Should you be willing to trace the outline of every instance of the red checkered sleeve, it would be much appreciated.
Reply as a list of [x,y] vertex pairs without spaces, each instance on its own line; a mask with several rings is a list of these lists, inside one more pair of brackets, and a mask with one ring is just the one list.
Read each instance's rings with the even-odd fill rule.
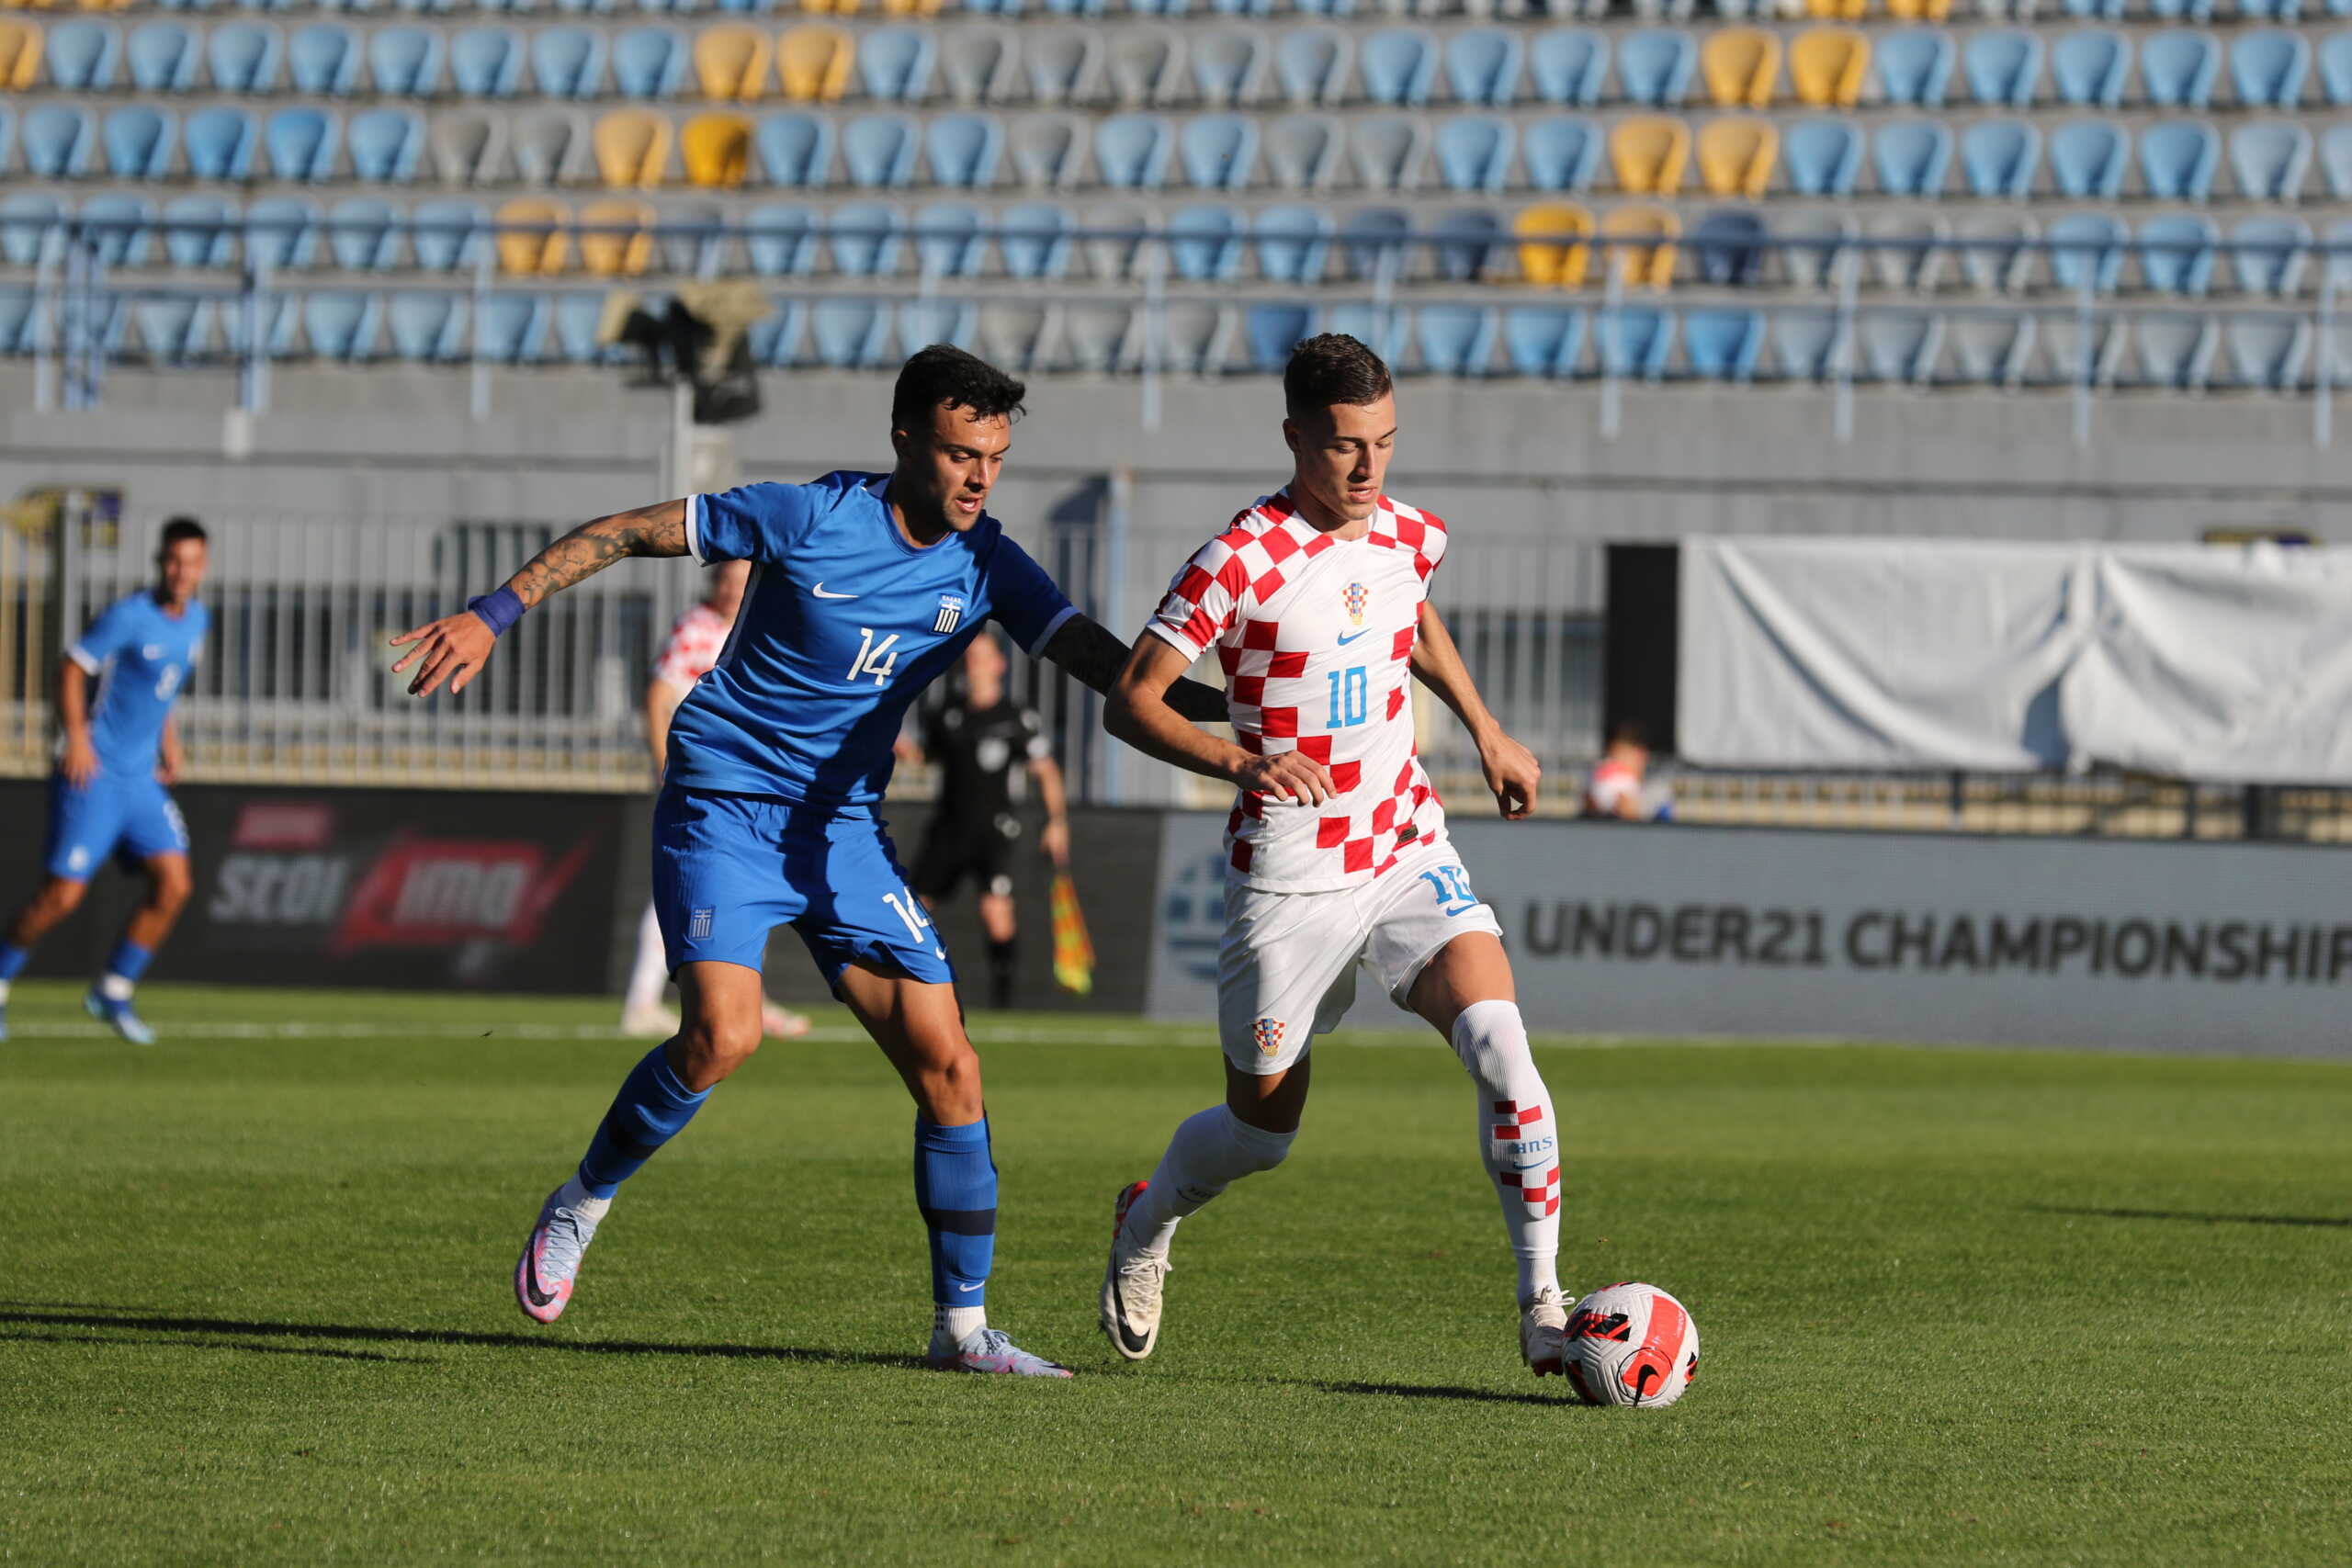
[[1195,660],[1204,655],[1234,624],[1250,587],[1249,572],[1238,555],[1231,535],[1211,540],[1181,569],[1147,628]]

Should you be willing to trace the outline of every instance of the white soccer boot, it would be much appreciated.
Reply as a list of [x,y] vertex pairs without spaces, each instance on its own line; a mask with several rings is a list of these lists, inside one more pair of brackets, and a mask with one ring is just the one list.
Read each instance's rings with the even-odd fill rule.
[[1557,1287],[1545,1287],[1522,1309],[1520,1325],[1520,1342],[1523,1359],[1535,1377],[1564,1374],[1568,1300]]
[[611,1201],[584,1197],[571,1204],[564,1204],[565,1188],[560,1187],[547,1198],[518,1260],[514,1275],[515,1295],[522,1311],[536,1322],[549,1324],[560,1316],[570,1301],[582,1257]]
[[925,1363],[931,1370],[1047,1378],[1071,1378],[1075,1374],[1069,1369],[1017,1348],[1001,1329],[983,1326],[958,1341],[949,1340],[944,1329],[935,1328]]
[[1149,1358],[1155,1348],[1162,1311],[1165,1277],[1172,1270],[1167,1256],[1129,1247],[1125,1240],[1124,1222],[1134,1202],[1146,1190],[1148,1182],[1138,1180],[1123,1190],[1115,1201],[1114,1231],[1101,1299],[1101,1324],[1114,1348],[1124,1358],[1135,1362]]

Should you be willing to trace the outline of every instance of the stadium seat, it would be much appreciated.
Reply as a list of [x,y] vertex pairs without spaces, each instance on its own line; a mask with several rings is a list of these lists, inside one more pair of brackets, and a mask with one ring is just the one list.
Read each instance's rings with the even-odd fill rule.
[[1491,308],[1455,304],[1425,305],[1414,312],[1414,333],[1421,369],[1426,373],[1459,378],[1477,378],[1487,374],[1499,328],[1498,312]]
[[1102,41],[1099,28],[1058,28],[1034,33],[1023,46],[1023,62],[1033,98],[1041,105],[1057,106],[1084,100],[1092,91],[1092,81],[1101,73]]
[[1618,242],[1609,247],[1609,261],[1627,284],[1661,289],[1671,287],[1680,223],[1674,212],[1664,208],[1638,205],[1617,208],[1607,214],[1600,223],[1600,233],[1604,240]]
[[249,307],[228,301],[218,316],[225,354],[233,358],[244,357],[249,334],[258,340],[254,347],[275,360],[295,357],[300,351],[300,299],[291,293],[278,292],[252,299]]
[[379,107],[355,112],[351,118],[345,133],[354,178],[369,183],[408,183],[413,180],[426,141],[424,117],[409,109]]
[[1818,19],[1857,21],[1864,19],[1869,7],[1868,0],[1804,0],[1803,6],[1784,5],[1781,8],[1787,13],[1800,12],[1804,16]]
[[1946,341],[1957,367],[1957,380],[2011,389],[2021,384],[2030,367],[2035,338],[2036,319],[2025,310],[1964,311],[1947,315]]
[[386,300],[384,324],[394,355],[403,361],[421,364],[447,363],[462,357],[465,335],[467,296],[451,292],[404,291],[393,294]]
[[243,246],[247,261],[269,272],[306,269],[315,256],[320,220],[317,204],[305,197],[266,197],[249,203],[243,216]]
[[1461,191],[1501,191],[1512,160],[1514,137],[1510,124],[1501,118],[1476,115],[1453,115],[1440,120],[1432,146],[1441,178],[1449,188]]
[[2290,24],[2300,19],[2302,0],[2237,0],[2235,14],[2240,19],[2249,21],[2267,20]]
[[1960,142],[1961,163],[1972,193],[1980,197],[2020,200],[2030,197],[2040,162],[2040,133],[2036,127],[2024,119],[1998,118],[1975,121],[1962,132]]
[[1113,34],[1106,53],[1106,67],[1120,103],[1130,109],[1145,107],[1177,99],[1184,53],[1183,35],[1167,28],[1129,28]]
[[86,174],[96,138],[89,112],[76,106],[42,102],[24,110],[19,133],[27,174],[44,179],[79,179]]
[[152,209],[144,198],[125,193],[106,193],[85,198],[77,216],[101,263],[107,268],[134,267],[144,265],[152,231]]
[[1360,184],[1366,188],[1380,191],[1406,191],[1415,187],[1423,150],[1422,122],[1419,118],[1402,115],[1378,115],[1356,120],[1351,134],[1350,155]]
[[1611,60],[1607,35],[1595,28],[1566,27],[1539,30],[1529,51],[1530,73],[1537,96],[1549,103],[1589,107],[1600,102]]
[[1781,163],[1792,191],[1804,196],[1847,196],[1852,194],[1861,162],[1862,138],[1859,125],[1849,119],[1839,118],[1800,120],[1787,126],[1781,136]]
[[1250,225],[1260,276],[1270,282],[1298,285],[1319,284],[1325,269],[1331,227],[1329,219],[1315,207],[1295,204],[1268,207],[1256,212]]
[[1583,191],[1591,188],[1602,157],[1603,137],[1598,123],[1582,116],[1559,116],[1534,121],[1527,129],[1523,141],[1523,158],[1527,183],[1537,191]]
[[2086,28],[2061,35],[2050,51],[2051,75],[2061,101],[2073,106],[2109,108],[2119,106],[2131,62],[2131,47],[2122,33],[2106,28]]
[[857,75],[866,96],[882,101],[918,103],[928,97],[936,54],[933,35],[929,29],[909,27],[881,28],[866,33],[858,40],[855,54]]
[[2172,28],[2153,33],[2140,49],[2140,68],[2144,96],[2155,107],[2203,109],[2208,107],[2222,52],[2212,34],[2189,28]]
[[612,77],[616,90],[625,97],[645,100],[666,99],[674,96],[684,78],[690,51],[683,36],[674,28],[657,25],[626,28],[613,38],[611,49]]
[[812,270],[816,256],[816,228],[808,209],[797,204],[773,203],[752,208],[744,217],[745,254],[752,272],[763,276],[804,276]]
[[1489,266],[1503,254],[1507,229],[1498,216],[1489,209],[1459,209],[1443,213],[1427,226],[1431,241],[1430,247],[1440,276],[1452,283],[1473,283],[1482,281]]
[[2338,107],[2352,105],[2352,28],[2343,28],[2329,34],[2318,47],[2318,62],[2324,93],[2329,104]]
[[474,267],[484,245],[491,216],[480,202],[459,198],[442,198],[419,203],[411,215],[411,237],[416,265],[424,271],[447,273]]
[[1654,381],[1661,380],[1672,351],[1677,321],[1671,312],[1644,305],[1604,309],[1596,313],[1595,334],[1600,367],[1604,376]]
[[2155,200],[2202,202],[2208,198],[2220,155],[2221,141],[2218,132],[2208,123],[2191,120],[2164,120],[2143,129],[2138,141],[2138,156],[2146,194]]
[[540,295],[502,289],[482,297],[473,313],[473,353],[490,363],[518,366],[537,363],[544,356],[550,309]]
[[1697,156],[1703,185],[1710,194],[1761,199],[1768,190],[1778,163],[1779,134],[1771,122],[1760,117],[1736,115],[1720,117],[1702,125],[1697,139]]
[[1055,203],[1027,202],[1002,209],[998,220],[998,243],[1005,272],[1014,278],[1057,281],[1067,275],[1075,220],[1068,209]]
[[1412,218],[1402,210],[1386,208],[1359,209],[1347,215],[1340,226],[1341,250],[1350,277],[1360,281],[1376,279],[1385,273],[1401,276],[1410,254],[1405,241],[1414,229]]
[[1582,288],[1589,266],[1590,245],[1585,242],[1595,232],[1595,220],[1585,208],[1566,203],[1544,203],[1523,209],[1513,220],[1512,231],[1518,241],[1516,251],[1521,279],[1537,287]]
[[1616,53],[1621,94],[1629,103],[1654,107],[1679,107],[1684,100],[1697,64],[1697,50],[1689,35],[1679,30],[1649,29],[1626,35]]
[[1274,49],[1275,75],[1288,101],[1300,107],[1334,105],[1342,101],[1352,55],[1351,36],[1334,27],[1317,24],[1293,28],[1282,34]]
[[1502,333],[1506,355],[1515,372],[1526,377],[1567,378],[1575,376],[1580,360],[1586,318],[1584,311],[1567,306],[1513,306],[1503,312]]
[[2212,360],[2220,342],[2214,320],[2207,314],[2167,311],[2139,313],[2132,321],[2131,336],[2132,355],[2141,367],[2136,385],[2192,392],[2205,390]]
[[750,175],[754,125],[746,116],[710,112],[689,118],[680,131],[680,148],[687,184],[703,188],[729,189],[740,187]]
[[1251,368],[1265,374],[1279,374],[1297,344],[1311,333],[1314,326],[1310,307],[1291,302],[1251,305],[1243,318],[1243,330],[1248,342]]
[[328,209],[325,223],[330,254],[338,269],[356,272],[391,270],[396,265],[399,249],[398,212],[387,202],[370,196],[342,199]]
[[1618,189],[1631,194],[1672,196],[1679,190],[1689,160],[1690,139],[1687,125],[1678,118],[1646,115],[1622,118],[1611,129],[1609,152]]
[[516,276],[555,275],[564,271],[570,257],[570,212],[562,204],[542,197],[520,197],[507,201],[496,211],[495,221],[499,228],[495,247],[501,271]]
[[806,302],[797,299],[779,297],[770,299],[770,313],[747,326],[745,335],[746,350],[755,364],[775,368],[791,368],[800,364],[801,343],[806,331]]
[[966,347],[975,342],[978,309],[971,301],[932,299],[905,301],[899,306],[898,324],[902,350],[910,351],[920,346],[942,343]]
[[1437,71],[1440,54],[1432,36],[1418,28],[1388,28],[1365,35],[1359,51],[1358,62],[1364,97],[1372,103],[1394,107],[1419,107],[1427,103]]
[[2242,122],[2230,132],[2228,152],[2238,191],[2245,198],[2259,201],[2292,202],[2299,197],[2313,149],[2310,131],[2299,123],[2280,120]]
[[2265,313],[2240,313],[2230,316],[2223,331],[2236,386],[2274,392],[2293,392],[2301,387],[2312,340],[2311,321],[2302,316]]
[[526,52],[516,32],[503,26],[477,26],[456,31],[449,45],[450,75],[456,94],[468,97],[512,97],[519,85]]
[[1039,188],[1058,188],[1076,180],[1082,160],[1078,122],[1072,116],[1057,114],[1031,114],[1014,121],[1008,134],[1008,145],[1017,171],[1025,184]]
[[1107,375],[1130,367],[1134,357],[1128,346],[1134,331],[1134,311],[1125,305],[1080,303],[1065,308],[1063,328],[1072,367],[1086,374]]
[[1243,115],[1220,112],[1193,117],[1182,127],[1177,139],[1179,160],[1188,183],[1196,189],[1241,191],[1251,185],[1256,158],[1257,122]]
[[1352,336],[1391,364],[1403,360],[1407,346],[1407,312],[1399,308],[1370,302],[1341,302],[1324,307],[1317,315],[1312,330]]
[[1883,289],[1933,293],[1940,279],[1951,237],[1949,226],[1941,218],[1923,209],[1898,208],[1874,215],[1864,231],[1871,243],[1870,260]]
[[110,24],[77,17],[54,23],[48,30],[42,48],[51,85],[68,91],[105,91],[112,86],[120,44],[119,31]]
[[2112,120],[2083,118],[2062,123],[2051,136],[2049,148],[2051,170],[2060,193],[2069,197],[2112,199],[2119,194],[2127,160],[2129,135]]
[[1044,306],[989,303],[982,306],[978,312],[977,334],[985,356],[993,363],[1022,374],[1046,367],[1049,351],[1053,316]]
[[216,317],[212,301],[186,294],[137,299],[132,303],[132,316],[140,339],[152,361],[159,364],[186,365],[201,359],[209,349]]
[[[550,345],[555,360],[571,365],[593,365],[605,362],[610,346],[599,341],[605,295],[591,292],[569,291],[549,296]],[[642,308],[654,314],[664,308],[658,296],[645,296]]]
[[370,78],[378,94],[406,97],[430,97],[438,91],[443,43],[442,29],[398,26],[379,29],[369,38],[367,50]]
[[303,297],[301,317],[305,335],[314,356],[342,363],[360,363],[372,356],[379,325],[379,299],[375,294],[338,290],[313,292]]
[[543,186],[564,183],[579,177],[592,162],[590,135],[583,112],[551,107],[518,116],[513,124],[513,152],[517,173],[525,184]]
[[133,104],[117,107],[106,114],[100,137],[108,174],[119,179],[153,180],[164,175],[175,149],[177,126],[174,118],[143,104]]
[[1838,266],[1845,259],[1856,254],[1849,243],[1858,233],[1853,219],[1844,212],[1802,211],[1776,214],[1771,229],[1782,270],[1792,284],[1801,288],[1816,289],[1827,288],[1837,281]]
[[2309,69],[2312,50],[2301,35],[2281,30],[2267,29],[2237,35],[2230,49],[2230,70],[2237,101],[2246,107],[2291,110],[2299,107],[2303,80]]
[[189,176],[198,179],[242,181],[249,176],[256,138],[253,118],[243,110],[220,105],[193,110],[187,117],[183,134]]
[[13,266],[28,269],[40,264],[44,251],[55,252],[62,240],[60,225],[66,215],[62,200],[50,192],[19,190],[0,195],[0,259]]
[[2087,284],[2099,295],[2114,291],[2126,248],[2124,226],[2116,219],[2103,212],[2071,212],[2051,221],[2046,230],[2048,263],[2055,288],[2076,294]]
[[855,202],[840,207],[831,213],[826,224],[828,249],[835,271],[848,276],[881,276],[895,274],[902,225],[896,209],[878,202]]
[[1243,221],[1233,209],[1221,205],[1203,204],[1177,208],[1167,215],[1167,253],[1175,276],[1188,282],[1226,282],[1238,275],[1242,254]]
[[636,198],[609,197],[589,202],[579,209],[577,243],[583,269],[596,276],[634,276],[643,274],[651,262],[652,248],[651,229],[658,218],[651,206]]
[[[703,96],[719,102],[751,102],[764,96],[772,65],[769,37],[761,29],[741,26],[718,26],[697,34],[691,51],[696,80]],[[873,61],[861,56],[861,67],[866,70],[868,94],[876,94]],[[930,41],[926,34],[913,33],[927,66]],[[884,28],[867,37],[870,48],[887,33],[912,31]],[[873,50],[876,59],[888,56],[888,47]],[[899,96],[907,95],[893,93],[876,96]]]
[[1102,184],[1118,188],[1154,190],[1160,188],[1175,139],[1168,120],[1159,116],[1129,112],[1105,118],[1095,129],[1094,150],[1097,170]]
[[912,118],[896,112],[862,114],[849,118],[842,127],[841,146],[844,169],[853,184],[870,188],[905,186],[911,178],[920,142]]
[[605,35],[580,28],[566,26],[541,30],[533,36],[529,49],[533,79],[539,94],[548,97],[578,99],[594,98],[601,94],[604,73]]
[[275,27],[239,21],[215,27],[205,40],[205,51],[212,86],[218,91],[246,96],[271,93],[276,87],[283,48],[281,36]]
[[347,96],[356,85],[362,54],[356,35],[349,28],[338,23],[317,23],[297,29],[287,45],[287,64],[294,91],[307,95]]
[[1444,69],[1452,96],[1458,102],[1494,107],[1509,107],[1515,100],[1523,59],[1517,33],[1492,27],[1471,28],[1453,34],[1444,46]]
[[1910,118],[1882,122],[1871,138],[1871,152],[1881,194],[1909,197],[1934,198],[1942,194],[1951,151],[1951,132],[1942,120]]
[[1781,45],[1778,36],[1759,28],[1731,27],[1712,31],[1701,51],[1702,71],[1711,101],[1723,107],[1765,107],[1771,105],[1781,65]]
[[2331,195],[2339,201],[2352,201],[2352,123],[2338,123],[2324,132],[2319,142],[2320,156]]
[[2229,238],[2232,271],[2240,292],[2290,297],[2297,292],[2313,236],[2309,225],[2292,218],[2267,215],[2242,219],[2231,228]]
[[1111,280],[1127,279],[1139,276],[1137,265],[1145,251],[1146,236],[1158,232],[1158,208],[1123,201],[1097,205],[1083,214],[1079,227],[1098,231],[1083,243],[1091,271],[1099,277]]
[[1195,90],[1203,103],[1215,107],[1228,107],[1251,101],[1257,96],[1257,87],[1267,49],[1261,34],[1252,30],[1227,28],[1202,35],[1191,49],[1191,73]]
[[33,86],[37,79],[43,48],[43,32],[34,25],[0,16],[0,91],[21,92]]
[[2041,68],[2042,45],[2033,33],[2022,31],[1988,31],[1971,34],[1963,50],[1963,66],[1973,99],[1982,106],[2026,108],[2033,106]]
[[1770,226],[1755,211],[1739,208],[1717,208],[1706,211],[1690,233],[1688,243],[1702,280],[1714,287],[1745,288],[1759,280]]
[[966,114],[950,114],[933,118],[922,135],[925,160],[933,184],[954,188],[981,189],[992,184],[1001,153],[1002,134],[1000,123],[992,117]]
[[1766,337],[1762,312],[1750,310],[1713,309],[1689,311],[1682,320],[1682,334],[1686,359],[1692,374],[1702,379],[1740,384],[1750,382]]
[[1943,333],[1943,321],[1939,313],[1922,310],[1881,307],[1862,312],[1857,323],[1862,367],[1871,380],[1892,385],[1927,386],[1933,382]]
[[160,215],[165,229],[162,238],[166,258],[174,267],[190,270],[213,270],[231,265],[239,218],[234,207],[223,197],[205,195],[183,195],[164,203]]
[[273,177],[282,182],[312,183],[327,179],[333,172],[341,127],[339,119],[321,110],[308,107],[288,107],[274,112],[265,124],[261,141]]
[[948,82],[950,93],[956,102],[968,105],[993,100],[1019,77],[1017,44],[1013,33],[1002,28],[965,28],[956,34],[956,47],[947,51],[941,64]]
[[657,213],[659,231],[654,239],[657,269],[693,279],[713,276],[727,269],[722,264],[729,250],[726,209],[718,202],[706,200],[670,204]]
[[1280,116],[1270,124],[1265,141],[1267,160],[1277,184],[1291,191],[1319,190],[1328,185],[1339,162],[1343,138],[1339,122],[1329,115],[1295,113]]
[[668,165],[672,135],[669,120],[655,111],[640,108],[622,108],[606,112],[596,119],[592,141],[599,176],[605,186],[616,188],[653,188],[662,184]]
[[1809,106],[1849,107],[1858,103],[1867,73],[1871,45],[1867,35],[1851,28],[1820,27],[1799,34],[1789,50],[1791,75],[1797,101]]
[[2148,0],[2148,14],[2155,19],[2175,21],[2187,20],[2201,24],[2211,21],[2214,11],[2214,0]]
[[1872,67],[1882,96],[1892,104],[1940,108],[1943,105],[1955,58],[1951,34],[1940,28],[1906,28],[1882,34],[1872,52]]
[[830,120],[800,111],[779,111],[762,118],[753,137],[764,180],[773,186],[817,189],[828,180],[831,149],[831,129]]
[[2211,223],[2199,217],[2176,215],[2153,218],[2142,224],[2137,240],[2137,254],[2143,286],[2151,291],[2201,298],[2208,290],[2219,235]]

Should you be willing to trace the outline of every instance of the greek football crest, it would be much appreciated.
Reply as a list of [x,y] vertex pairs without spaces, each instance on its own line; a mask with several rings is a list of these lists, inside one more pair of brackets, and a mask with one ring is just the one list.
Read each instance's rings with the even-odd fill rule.
[[939,607],[933,628],[935,633],[944,634],[954,632],[965,609],[965,601],[961,595],[944,593],[939,596]]
[[1369,597],[1367,589],[1362,582],[1351,581],[1343,591],[1343,598],[1351,624],[1361,626],[1363,623]]
[[1253,1026],[1252,1034],[1254,1043],[1261,1055],[1272,1056],[1279,1050],[1283,1032],[1283,1026],[1280,1021],[1270,1019],[1259,1019]]

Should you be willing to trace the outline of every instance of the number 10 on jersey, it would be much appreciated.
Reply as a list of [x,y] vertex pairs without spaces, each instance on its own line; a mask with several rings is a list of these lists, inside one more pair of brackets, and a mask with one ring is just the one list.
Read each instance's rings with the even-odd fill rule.
[[1368,715],[1368,676],[1366,667],[1358,666],[1328,671],[1329,707],[1329,728],[1334,729],[1364,724]]

